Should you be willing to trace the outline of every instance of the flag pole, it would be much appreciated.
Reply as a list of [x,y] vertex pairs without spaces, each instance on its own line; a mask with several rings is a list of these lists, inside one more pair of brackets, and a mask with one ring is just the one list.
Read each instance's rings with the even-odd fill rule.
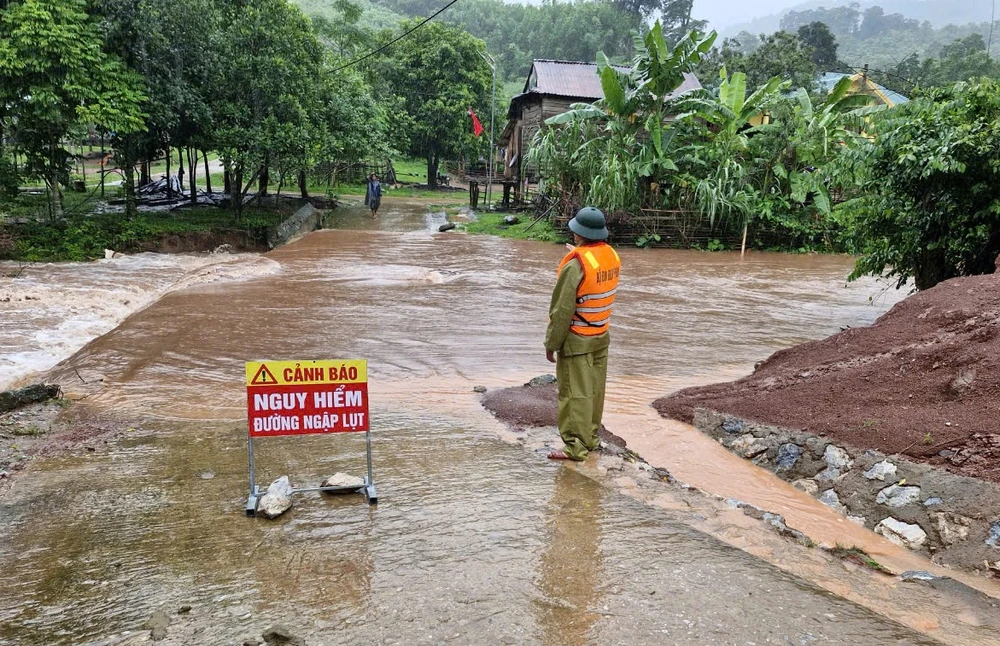
[[492,72],[491,114],[490,125],[490,150],[488,158],[487,177],[487,185],[486,200],[487,210],[491,210],[492,202],[491,195],[495,169],[494,132],[495,109],[496,87],[496,73],[495,60],[487,53],[480,52],[480,56],[485,60],[490,67]]

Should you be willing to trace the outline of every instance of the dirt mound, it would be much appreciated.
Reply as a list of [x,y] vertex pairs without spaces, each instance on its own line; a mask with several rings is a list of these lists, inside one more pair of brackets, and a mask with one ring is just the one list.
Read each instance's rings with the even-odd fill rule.
[[[515,429],[533,427],[558,426],[558,398],[557,385],[553,383],[541,385],[527,384],[523,386],[506,388],[489,392],[482,399],[483,406],[499,419]],[[599,431],[600,438],[606,442],[622,448],[626,448],[626,441],[608,430],[602,425]]]
[[758,365],[751,376],[733,382],[686,389],[658,400],[653,404],[662,415],[691,422],[694,408],[707,408],[764,423],[825,435],[853,446],[903,454],[959,474],[1000,481],[1000,274],[953,279],[903,300],[869,327],[849,329],[828,338],[779,351]]

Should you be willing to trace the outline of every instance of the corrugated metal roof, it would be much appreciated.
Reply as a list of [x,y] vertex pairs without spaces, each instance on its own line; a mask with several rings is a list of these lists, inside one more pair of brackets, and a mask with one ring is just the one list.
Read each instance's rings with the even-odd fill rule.
[[[858,73],[852,75],[841,73],[828,72],[821,75],[817,78],[817,83],[820,89],[825,92],[830,92],[837,83],[845,77],[849,77],[860,86],[862,74]],[[890,90],[874,82],[869,78],[867,82],[870,88],[874,89],[876,94],[882,94],[888,101],[888,105],[892,106],[908,102],[908,98],[900,93]]]
[[[594,100],[600,99],[604,97],[597,65],[592,63],[538,59],[534,61],[531,71],[525,85],[524,92]],[[685,74],[685,79],[681,86],[669,96],[672,97],[693,89],[702,88],[701,84],[693,74]],[[628,67],[616,67],[619,71],[628,72]]]

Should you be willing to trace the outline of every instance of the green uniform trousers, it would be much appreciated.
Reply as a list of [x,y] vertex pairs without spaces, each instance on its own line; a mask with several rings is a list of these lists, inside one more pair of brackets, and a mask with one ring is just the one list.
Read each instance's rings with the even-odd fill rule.
[[561,352],[557,356],[558,403],[558,423],[560,434],[565,444],[565,453],[573,460],[581,461],[585,459],[589,451],[597,450],[599,443],[598,431],[600,427],[604,408],[608,351],[606,347],[595,352],[565,356]]

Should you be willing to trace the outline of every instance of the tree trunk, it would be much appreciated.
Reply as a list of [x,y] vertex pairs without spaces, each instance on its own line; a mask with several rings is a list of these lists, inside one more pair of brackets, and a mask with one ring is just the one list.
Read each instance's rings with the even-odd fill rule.
[[268,194],[269,176],[269,153],[265,153],[263,163],[260,174],[259,181],[258,198],[264,197]]
[[[134,135],[128,135],[124,140],[121,153],[122,167],[124,174],[122,185],[125,193],[125,213],[127,219],[133,219],[137,217],[137,206],[135,190],[135,177],[136,151]],[[145,168],[145,162],[140,167]]]
[[105,199],[105,162],[106,154],[105,149],[104,134],[102,130],[100,144],[101,162],[100,166],[101,170],[100,181],[101,198]]
[[231,196],[232,194],[232,175],[228,163],[224,168],[224,174],[223,178],[224,184],[224,193]]
[[243,203],[243,195],[241,190],[243,177],[243,166],[242,162],[235,163],[234,175],[232,179],[235,185],[235,190],[230,191],[230,194],[237,221],[242,221]]
[[926,290],[945,280],[955,277],[956,273],[947,263],[943,249],[938,248],[933,250],[922,250],[918,252],[918,258],[914,268],[914,282],[917,290]]
[[211,176],[210,172],[209,163],[207,156],[207,151],[202,151],[204,162],[205,173],[206,181],[206,191],[210,196],[212,193]]
[[437,182],[437,178],[439,163],[438,153],[434,152],[427,155],[427,184],[429,189],[436,189],[438,185]]
[[148,159],[144,159],[140,165],[140,186],[146,186],[150,181],[150,163]]
[[173,197],[172,184],[170,180],[171,162],[171,154],[169,144],[166,148],[166,153],[165,157],[166,163],[166,175],[167,189],[166,193],[168,199]]
[[196,180],[197,170],[197,153],[192,154],[192,147],[187,147],[187,156],[189,172],[190,194],[190,201],[192,205],[197,205],[197,184]]
[[[184,180],[185,168],[183,150],[179,145],[177,148],[178,156],[178,186],[181,193],[183,196],[184,188]],[[169,156],[169,149],[168,154]]]
[[305,170],[298,170],[298,181],[301,197],[303,199],[309,199],[309,196],[307,186],[307,178]]
[[275,195],[275,206],[277,207],[279,203],[281,192],[283,185],[285,176],[284,172],[279,175],[279,182],[277,191]]
[[57,163],[58,142],[52,142],[50,148],[50,164],[48,181],[50,192],[50,215],[51,219],[56,220],[61,219],[63,214],[62,197],[61,189],[59,179],[60,164]]

